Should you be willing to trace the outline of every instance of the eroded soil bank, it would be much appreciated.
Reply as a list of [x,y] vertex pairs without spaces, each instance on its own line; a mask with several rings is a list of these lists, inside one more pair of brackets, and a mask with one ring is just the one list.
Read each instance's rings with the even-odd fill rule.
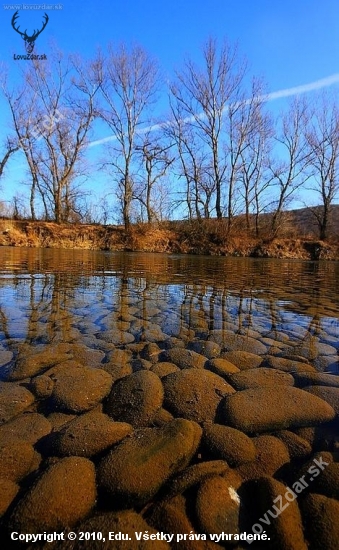
[[226,226],[223,222],[208,221],[207,223],[198,221],[166,222],[159,224],[140,224],[132,226],[127,233],[122,226],[111,226],[80,224],[65,224],[61,225],[51,222],[39,222],[0,220],[0,246],[31,247],[123,251],[137,251],[188,254],[201,254],[225,256],[255,257],[270,258],[289,258],[311,260],[339,260],[339,244],[337,239],[333,239],[329,242],[311,238],[301,237],[298,233],[294,236],[269,238],[255,238],[237,230],[228,236]]

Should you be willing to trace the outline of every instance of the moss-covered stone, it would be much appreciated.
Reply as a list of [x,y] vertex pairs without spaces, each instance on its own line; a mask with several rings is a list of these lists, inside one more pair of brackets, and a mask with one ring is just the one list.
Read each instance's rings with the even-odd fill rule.
[[186,468],[198,448],[201,436],[201,429],[196,423],[181,419],[176,419],[161,428],[147,428],[135,430],[132,435],[124,440],[112,450],[103,458],[98,467],[98,483],[105,493],[109,494],[115,504],[119,503],[125,507],[130,505],[134,506],[144,504],[155,495],[170,476]]

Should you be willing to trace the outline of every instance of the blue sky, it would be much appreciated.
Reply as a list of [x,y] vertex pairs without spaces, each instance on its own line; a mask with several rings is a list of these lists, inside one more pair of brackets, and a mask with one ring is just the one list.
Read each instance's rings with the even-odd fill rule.
[[[36,51],[48,54],[50,41],[54,40],[65,53],[78,52],[86,57],[93,56],[98,46],[105,47],[109,42],[118,43],[122,41],[139,43],[151,54],[157,57],[165,77],[171,79],[175,68],[180,68],[184,56],[190,56],[198,62],[202,45],[209,35],[238,44],[240,53],[248,59],[251,73],[263,77],[270,93],[311,84],[310,89],[318,87],[314,83],[321,80],[320,87],[325,86],[327,77],[332,76],[332,82],[339,83],[339,0],[276,0],[174,0],[170,2],[149,0],[102,0],[98,2],[65,1],[52,3],[61,5],[62,9],[54,10],[46,8],[37,10],[19,9],[19,26],[29,32],[41,26],[45,10],[49,17],[48,25],[36,41]],[[13,61],[13,53],[24,53],[22,38],[11,28],[11,19],[15,10],[4,7],[21,8],[21,3],[3,3],[0,7],[0,61],[7,64],[12,82],[16,80],[20,61]],[[13,159],[1,183],[0,199],[24,176],[17,159]],[[0,99],[1,118],[0,143],[7,134],[5,103]],[[275,112],[284,107],[284,100],[271,101],[271,107]],[[101,126],[94,138],[99,139],[109,134]],[[43,5],[43,2],[30,2],[24,5]],[[105,185],[103,180],[98,186]]]

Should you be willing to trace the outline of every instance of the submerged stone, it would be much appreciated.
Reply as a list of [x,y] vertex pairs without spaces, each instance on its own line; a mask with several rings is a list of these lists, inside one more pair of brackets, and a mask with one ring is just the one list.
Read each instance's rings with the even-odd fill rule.
[[249,462],[254,460],[257,453],[256,448],[251,438],[250,438],[242,432],[231,427],[217,424],[209,424],[205,423],[203,427],[203,443],[205,448],[213,457],[225,460],[231,467],[235,467],[243,463]]
[[44,452],[50,455],[63,456],[77,456],[90,457],[99,453],[119,442],[125,437],[132,432],[133,428],[128,424],[120,422],[115,422],[106,415],[97,411],[90,411],[70,421],[62,428],[58,431],[51,434],[43,441],[43,448]]
[[5,350],[0,349],[0,367],[2,367],[8,364],[13,358],[13,352]]
[[50,402],[53,407],[60,410],[79,413],[92,409],[104,398],[108,395],[112,384],[112,378],[108,373],[101,369],[95,369],[90,367],[80,366],[72,366],[59,366],[48,373],[55,382],[52,394],[50,398]]
[[165,392],[164,405],[173,415],[183,417],[198,422],[214,421],[218,406],[223,397],[236,391],[223,378],[209,371],[202,369],[186,369],[179,372],[170,374],[162,379]]
[[30,406],[35,400],[35,398],[33,394],[25,388],[15,383],[4,382],[0,382],[0,424],[7,422],[12,418],[18,415]]
[[339,526],[338,520],[339,514],[339,501],[319,494],[310,494],[305,497],[301,503],[302,516],[305,527],[305,536],[311,542],[310,546],[311,550],[338,550]]
[[43,437],[52,431],[52,424],[41,414],[33,412],[24,412],[10,421],[0,427],[0,445],[2,442],[11,441],[22,440],[34,445]]
[[302,390],[292,387],[278,386],[274,389],[267,387],[244,390],[225,397],[220,406],[220,411],[225,423],[246,433],[252,433],[269,431],[294,427],[314,426],[334,419],[336,413],[331,406],[323,400]]
[[100,488],[113,499],[114,503],[126,507],[130,505],[136,506],[144,504],[156,494],[169,477],[188,466],[198,447],[201,436],[201,429],[196,423],[181,419],[176,419],[161,428],[147,428],[135,430],[132,435],[124,440],[112,450],[103,458],[98,467],[98,483]]
[[136,428],[148,426],[152,421],[161,407],[163,402],[164,391],[163,386],[159,378],[154,372],[144,370],[134,373],[117,381],[113,386],[105,405],[105,410],[109,416],[120,422],[127,422]]
[[94,505],[96,498],[95,470],[92,462],[85,458],[75,457],[69,457],[61,460],[49,467],[18,502],[9,520],[10,529],[19,533],[41,533],[45,531],[64,530],[66,526],[72,526],[87,515]]

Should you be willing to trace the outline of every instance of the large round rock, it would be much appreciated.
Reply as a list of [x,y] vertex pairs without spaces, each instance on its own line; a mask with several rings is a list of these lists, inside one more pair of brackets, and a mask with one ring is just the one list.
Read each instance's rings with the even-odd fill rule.
[[35,397],[30,391],[19,385],[14,383],[0,382],[0,424],[4,423],[16,416],[26,409],[35,401]]
[[59,430],[49,435],[45,440],[43,445],[43,449],[46,454],[58,456],[82,456],[88,458],[97,454],[112,446],[121,440],[133,430],[131,425],[121,422],[115,422],[108,416],[96,410],[86,413],[72,420]]
[[67,365],[58,367],[54,369],[49,374],[55,382],[52,395],[50,399],[53,406],[58,409],[77,413],[86,411],[95,407],[103,398],[107,396],[111,388],[112,380],[110,374],[101,369],[82,366],[73,366],[71,367]]
[[159,356],[159,360],[173,363],[181,369],[199,369],[203,368],[208,358],[192,350],[184,349],[179,347],[175,347],[168,350],[163,351]]
[[240,498],[237,492],[223,477],[216,476],[208,478],[202,482],[198,491],[196,503],[196,514],[202,532],[210,534],[219,534],[223,532],[239,534],[240,506]]
[[280,440],[278,438],[271,435],[262,435],[251,439],[256,448],[256,458],[251,462],[244,463],[236,468],[237,473],[245,480],[248,480],[257,478],[267,474],[272,476],[284,466],[290,462],[290,456],[286,445]]
[[98,467],[98,483],[105,493],[114,498],[117,503],[124,507],[131,505],[143,505],[156,494],[169,477],[185,468],[190,462],[198,447],[201,436],[201,429],[196,423],[183,419],[176,419],[161,428],[146,428],[137,430],[129,437],[124,440],[107,455],[100,463]]
[[276,369],[293,374],[296,373],[312,372],[316,372],[316,369],[308,363],[304,362],[297,361],[293,359],[268,355],[265,359],[265,366]]
[[8,380],[14,381],[23,379],[33,377],[43,372],[52,366],[67,360],[71,357],[69,354],[70,348],[69,344],[61,343],[60,344],[47,346],[39,346],[32,351],[32,347],[25,349],[21,349],[16,362],[8,376]]
[[311,542],[309,548],[312,550],[337,550],[339,537],[339,524],[338,520],[339,514],[339,501],[317,494],[308,494],[301,504],[301,507],[307,539]]
[[233,351],[223,352],[220,356],[232,363],[240,370],[246,370],[259,367],[263,361],[263,357],[254,353],[243,351]]
[[107,401],[105,409],[108,415],[116,420],[128,423],[135,427],[145,427],[149,425],[155,417],[163,402],[164,390],[160,379],[154,372],[144,370],[134,373],[117,381],[113,386]]
[[260,388],[266,386],[274,387],[279,385],[284,386],[294,386],[294,379],[291,374],[271,368],[260,367],[243,371],[229,376],[228,380],[236,390],[240,390],[256,388]]
[[174,415],[198,422],[203,422],[214,421],[218,405],[222,398],[229,394],[236,392],[223,378],[209,371],[202,369],[190,369],[170,374],[162,380],[164,385],[165,393],[164,406]]
[[314,372],[301,372],[293,374],[295,381],[295,386],[302,388],[306,386],[327,386],[339,388],[339,378],[337,375],[324,373]]
[[256,448],[251,438],[250,438],[242,432],[230,427],[217,424],[204,424],[203,431],[203,442],[206,449],[213,457],[225,460],[230,466],[235,467],[241,464],[254,460],[257,453]]
[[0,445],[0,478],[8,479],[14,482],[18,482],[39,466],[40,456],[27,441],[10,441],[8,444]]
[[52,425],[42,414],[31,412],[21,414],[10,421],[0,426],[0,443],[7,443],[18,440],[22,440],[34,445],[43,437],[52,431]]
[[316,385],[312,386],[308,386],[303,389],[311,394],[320,398],[325,401],[332,406],[338,418],[339,414],[339,387],[331,387],[325,386]]
[[96,498],[95,469],[93,463],[85,458],[69,457],[63,459],[49,467],[19,502],[14,510],[10,519],[10,530],[22,533],[41,533],[45,531],[63,530],[67,526],[71,526],[86,516],[94,505]]
[[263,432],[294,427],[313,426],[335,419],[335,412],[330,405],[318,397],[299,389],[292,387],[277,386],[274,390],[268,387],[244,390],[228,396],[223,401],[220,408],[225,423],[247,433]]
[[261,532],[265,531],[270,539],[268,548],[302,550],[307,550],[308,547],[304,538],[301,516],[297,502],[297,495],[286,486],[270,476],[264,476],[251,483],[253,490],[252,497],[255,502],[253,532]]

